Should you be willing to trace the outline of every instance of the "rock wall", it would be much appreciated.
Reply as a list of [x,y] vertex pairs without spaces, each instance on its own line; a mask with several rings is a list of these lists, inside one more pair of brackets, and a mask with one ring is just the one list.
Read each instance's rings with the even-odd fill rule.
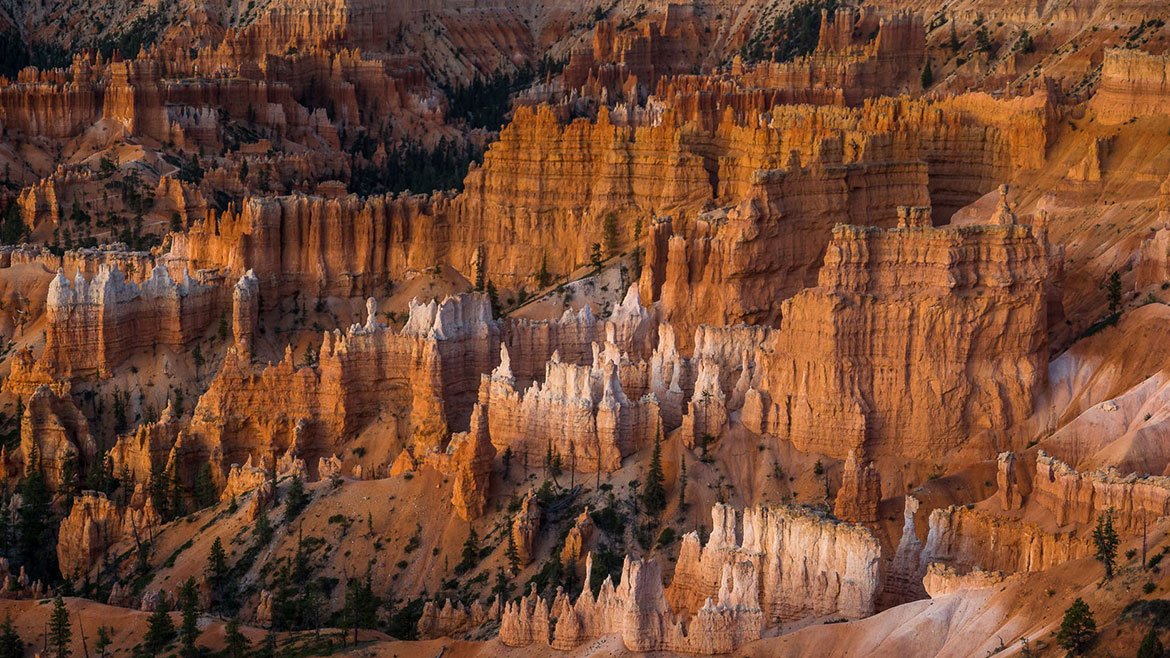
[[[632,560],[626,557],[617,587],[608,576],[595,598],[587,587],[574,603],[560,589],[551,606],[534,592],[506,605],[500,627],[500,641],[509,646],[547,645],[560,650],[571,650],[605,635],[620,635],[626,648],[636,652],[661,651],[706,654],[730,653],[740,646],[761,637],[763,621],[757,595],[757,575],[751,562],[724,566],[718,597],[711,599],[688,620],[678,621],[672,613],[663,592],[659,566],[653,561]],[[585,582],[589,582],[592,566],[592,555],[587,558]]]
[[500,365],[489,375],[484,376],[480,389],[480,402],[487,410],[488,425],[492,443],[499,452],[510,448],[517,459],[525,459],[532,465],[541,464],[550,449],[562,458],[564,466],[584,473],[611,472],[620,468],[622,458],[652,443],[661,426],[657,401],[651,393],[635,401],[626,396],[619,375],[619,365],[596,352],[591,366],[580,366],[561,362],[556,352],[548,363],[543,380],[522,391],[517,389],[508,350],[505,345],[501,350]]
[[222,291],[216,286],[203,284],[184,276],[181,281],[174,281],[165,267],[156,265],[150,277],[140,285],[128,281],[117,266],[102,265],[92,280],[86,280],[79,271],[71,284],[60,271],[50,284],[46,306],[47,323],[44,354],[39,365],[58,378],[107,377],[130,356],[146,348],[185,347],[197,338],[217,319],[224,304]]
[[1002,448],[993,436],[971,441],[981,430],[1008,427],[1032,414],[1034,401],[1046,383],[1047,341],[1046,289],[1051,278],[1046,248],[1025,225],[987,225],[981,226],[879,230],[845,226],[835,227],[817,287],[803,291],[783,304],[783,323],[762,349],[760,376],[754,386],[765,401],[746,410],[744,424],[791,439],[798,449],[845,459],[851,450],[860,449],[873,458],[888,455],[931,460],[938,452],[968,446],[982,454],[996,455]]
[[1111,48],[1104,52],[1098,89],[1089,105],[1096,112],[1098,121],[1107,125],[1126,124],[1130,119],[1159,113],[1170,93],[1170,57],[1127,48]]
[[74,500],[70,513],[61,523],[56,550],[61,571],[67,578],[77,579],[88,574],[100,561],[108,548],[127,538],[147,542],[153,529],[162,523],[156,512],[148,495],[139,509],[123,507],[107,499],[104,493],[85,491]]
[[382,295],[390,282],[401,278],[407,270],[423,270],[445,259],[446,231],[444,223],[450,201],[446,196],[348,197],[337,199],[296,195],[283,197],[249,197],[239,209],[233,207],[219,215],[212,213],[192,226],[187,234],[175,234],[169,260],[190,270],[225,269],[236,278],[251,270],[259,281],[267,305],[295,292],[312,297],[339,296],[346,297]]
[[1144,527],[1170,514],[1170,478],[1159,476],[1121,475],[1113,469],[1082,473],[1056,458],[1039,451],[1036,458],[1036,470],[1032,482],[1032,498],[1052,515],[1058,526],[1075,525],[1086,527],[1094,525],[1100,516],[1111,511],[1114,525],[1120,534],[1138,535]]
[[280,364],[255,366],[232,351],[196,408],[191,432],[219,449],[227,463],[244,463],[250,455],[259,459],[294,448],[297,455],[310,463],[341,451],[342,444],[388,412],[397,444],[410,447],[420,457],[429,450],[442,448],[452,430],[468,427],[480,374],[491,370],[499,349],[499,329],[490,312],[490,304],[484,294],[470,294],[424,304],[412,302],[408,320],[400,333],[377,323],[376,308],[371,299],[366,325],[353,325],[347,332],[325,332],[316,365],[300,365],[289,349]]
[[697,532],[683,537],[673,579],[666,595],[673,610],[684,612],[698,610],[719,591],[723,570],[743,561],[752,563],[759,579],[759,602],[766,626],[808,617],[833,615],[853,619],[865,617],[873,613],[876,597],[882,586],[880,567],[881,548],[877,539],[862,526],[840,522],[801,508],[761,506],[745,510],[738,540],[735,509],[718,503],[712,510],[712,533],[706,545],[701,547]]
[[1093,555],[1093,548],[1088,533],[1066,532],[1049,533],[1034,524],[1018,520],[999,517],[981,509],[959,506],[952,506],[931,511],[928,537],[922,553],[921,563],[942,562],[957,569],[968,570],[977,568],[1008,573],[1042,571],[1064,563]]
[[[25,469],[39,469],[44,476],[46,485],[52,490],[60,489],[68,480],[71,485],[76,485],[82,480],[88,468],[98,456],[98,446],[90,431],[87,419],[75,405],[66,386],[58,384],[53,386],[39,385],[28,399],[20,423],[20,462]],[[0,468],[6,471],[8,465],[0,463]]]

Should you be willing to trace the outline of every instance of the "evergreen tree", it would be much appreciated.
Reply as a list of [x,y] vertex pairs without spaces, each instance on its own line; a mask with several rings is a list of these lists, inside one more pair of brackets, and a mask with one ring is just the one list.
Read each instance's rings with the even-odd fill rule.
[[687,465],[686,459],[684,454],[681,460],[679,481],[678,490],[678,505],[680,513],[686,508]]
[[23,642],[13,626],[10,615],[6,612],[4,624],[0,626],[0,658],[23,658]]
[[176,635],[175,627],[168,613],[160,604],[148,618],[148,628],[143,640],[142,649],[145,656],[155,656],[162,652],[174,639]]
[[193,577],[185,580],[180,589],[179,596],[181,615],[181,622],[180,637],[182,645],[182,655],[186,658],[190,658],[198,654],[195,644],[199,636],[198,623],[198,593],[195,581]]
[[510,464],[513,457],[512,447],[508,446],[503,453],[502,458],[504,467],[503,480],[508,481],[510,470]]
[[498,567],[493,592],[496,597],[498,603],[502,606],[507,597],[510,588],[508,579],[503,569]]
[[478,561],[480,551],[478,534],[473,526],[462,548],[462,557],[461,561],[456,568],[456,573],[463,573],[473,568]]
[[617,215],[613,212],[608,212],[603,219],[603,240],[606,254],[611,257],[616,255],[620,243],[618,233],[618,226]]
[[239,620],[234,617],[227,622],[225,630],[225,646],[224,653],[226,658],[245,658],[249,650],[249,643],[246,637],[239,631]]
[[1105,289],[1108,304],[1109,318],[1114,324],[1120,315],[1122,298],[1122,284],[1119,271],[1113,271],[1102,287]]
[[54,600],[49,622],[48,644],[52,655],[56,658],[67,658],[71,653],[70,645],[72,634],[69,613],[59,593]]
[[272,537],[273,531],[266,509],[262,509],[258,518],[253,532],[256,539],[262,543],[267,543]]
[[1081,598],[1077,598],[1066,610],[1056,637],[1059,644],[1071,653],[1082,654],[1096,636],[1096,624],[1092,613],[1088,606]]
[[500,317],[501,308],[497,289],[493,281],[489,281],[486,288],[493,317]]
[[594,270],[598,271],[602,268],[603,262],[601,247],[600,243],[594,243],[591,245],[590,258],[590,262]]
[[541,288],[548,286],[552,279],[551,275],[547,267],[547,253],[542,252],[540,268],[537,274],[537,282]]
[[220,538],[216,537],[211,547],[208,557],[208,564],[206,572],[213,588],[217,589],[223,585],[228,569],[226,561],[226,552]]
[[1095,547],[1095,558],[1102,563],[1105,569],[1105,579],[1108,580],[1113,578],[1119,538],[1113,526],[1112,517],[1112,507],[1100,516],[1093,532],[1093,539]]
[[55,530],[56,525],[51,505],[51,496],[40,468],[39,452],[34,441],[24,479],[18,487],[22,502],[18,514],[16,532],[19,552],[22,563],[31,579],[46,582],[54,580],[57,576],[56,552],[43,547],[56,545]]
[[211,464],[208,462],[201,465],[197,473],[194,488],[194,492],[198,507],[201,509],[214,505],[217,501],[217,493],[213,479]]
[[520,569],[520,562],[517,548],[513,534],[509,528],[507,532],[507,543],[506,556],[510,569],[513,574],[517,574]]
[[920,80],[922,89],[926,90],[933,85],[934,80],[934,76],[930,60],[928,59],[921,73]]
[[827,472],[821,460],[817,460],[814,465],[813,473],[818,479],[822,479],[825,487],[825,500],[827,501],[830,497],[830,487]]
[[649,470],[642,493],[642,499],[648,513],[656,514],[664,508],[666,503],[666,495],[664,485],[664,475],[662,465],[662,452],[661,445],[662,439],[661,428],[660,425],[656,437]]
[[286,497],[285,523],[287,523],[294,519],[308,504],[309,498],[304,488],[304,484],[299,475],[293,475]]
[[1155,628],[1151,627],[1143,639],[1136,654],[1136,658],[1163,658],[1165,655],[1165,649],[1158,636]]
[[97,638],[95,644],[95,648],[98,653],[98,658],[106,658],[109,654],[109,648],[112,643],[112,639],[110,635],[111,628],[105,626],[99,626],[97,633]]

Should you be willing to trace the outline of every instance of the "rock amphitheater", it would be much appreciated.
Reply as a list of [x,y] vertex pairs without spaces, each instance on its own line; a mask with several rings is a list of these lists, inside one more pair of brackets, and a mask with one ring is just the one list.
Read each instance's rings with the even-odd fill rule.
[[526,0],[176,0],[169,2],[30,0],[0,4],[0,612],[0,656],[396,656],[676,655],[803,656],[1166,656],[1170,579],[1160,563],[1170,549],[1170,8],[1153,0],[1005,3],[992,0],[606,0],[597,4]]

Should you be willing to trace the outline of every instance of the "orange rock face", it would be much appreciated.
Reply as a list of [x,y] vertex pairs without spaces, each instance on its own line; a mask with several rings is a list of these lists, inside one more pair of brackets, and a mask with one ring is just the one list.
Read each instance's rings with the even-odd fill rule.
[[139,542],[147,541],[153,528],[161,524],[161,520],[155,512],[149,497],[146,497],[142,507],[138,509],[124,508],[107,499],[103,493],[85,492],[74,502],[71,512],[62,522],[56,549],[62,573],[74,578],[88,574],[100,561],[107,548],[126,538]]
[[[706,547],[700,549],[697,533],[686,536],[670,589],[664,592],[658,563],[626,558],[618,586],[608,576],[595,599],[588,587],[574,603],[560,590],[551,605],[534,593],[504,607],[499,639],[508,646],[548,645],[561,650],[573,650],[604,635],[618,635],[630,651],[668,651],[705,654],[727,653],[761,636],[764,627],[778,619],[799,618],[815,609],[818,615],[837,613],[847,616],[864,616],[872,612],[873,598],[879,586],[878,563],[880,552],[876,539],[862,528],[824,519],[789,508],[760,508],[745,511],[743,547],[735,542],[735,510],[719,504],[713,510],[713,533]],[[794,572],[787,571],[798,563],[797,554],[824,562],[803,565]],[[592,555],[586,561],[586,583],[592,570]]]
[[[771,334],[758,387],[761,398],[783,390],[784,397],[762,405],[761,417],[744,422],[790,438],[800,447],[842,458],[863,446],[871,455],[894,454],[922,459],[943,446],[957,449],[968,442],[984,414],[974,408],[995,408],[994,417],[1016,423],[1032,414],[1034,401],[1046,380],[1046,288],[1050,272],[1045,248],[1025,225],[882,230],[847,227],[835,228],[818,287],[805,290],[783,304],[783,325]],[[959,396],[967,403],[953,403],[929,391],[957,391],[973,385],[968,366],[983,355],[994,355],[1015,372],[1007,381],[1016,388],[1010,396],[995,395],[977,404],[978,390]],[[926,369],[888,369],[882,362],[891,356],[899,364],[927,363],[938,354],[965,354],[951,367],[941,363]],[[910,343],[883,346],[868,327],[887,326],[880,336],[914,336]],[[895,379],[858,377],[860,372],[885,372]],[[943,380],[958,387],[935,388]],[[987,256],[972,260],[969,255],[979,252]],[[846,372],[842,363],[856,364]]]
[[[366,324],[353,326],[346,333],[326,332],[319,353],[319,362],[312,365],[296,365],[290,349],[280,363],[264,367],[245,362],[238,353],[231,353],[196,408],[191,433],[221,452],[228,462],[243,463],[250,455],[258,459],[291,448],[310,463],[339,451],[343,441],[361,431],[388,405],[398,410],[397,440],[421,454],[446,442],[448,428],[466,423],[474,401],[478,374],[489,371],[498,349],[498,327],[491,317],[487,299],[482,295],[471,295],[412,306],[409,319],[400,333],[379,324],[372,303]],[[485,448],[477,440],[469,440],[469,461],[456,460],[482,474]],[[244,412],[249,409],[280,410],[266,417]]]
[[219,287],[194,282],[185,276],[181,282],[174,281],[165,267],[155,267],[150,277],[140,285],[127,281],[119,268],[107,265],[101,267],[95,277],[88,281],[79,273],[71,284],[60,271],[50,286],[46,310],[48,327],[43,367],[55,377],[66,379],[110,375],[132,352],[145,347],[182,347],[190,343],[214,321],[223,305]]

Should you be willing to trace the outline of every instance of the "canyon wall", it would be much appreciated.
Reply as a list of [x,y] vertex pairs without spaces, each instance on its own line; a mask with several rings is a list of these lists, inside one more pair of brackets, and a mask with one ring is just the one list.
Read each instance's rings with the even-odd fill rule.
[[791,439],[798,448],[845,459],[851,450],[860,449],[870,456],[895,455],[918,459],[967,445],[996,455],[1002,448],[994,437],[983,438],[993,445],[981,446],[971,440],[984,430],[1007,427],[1028,417],[1046,381],[1047,342],[1046,291],[1051,274],[1045,246],[1027,226],[1011,224],[937,228],[921,227],[885,230],[844,226],[835,227],[817,288],[806,289],[784,303],[782,325],[765,345],[759,382],[752,382],[765,403],[753,408],[743,423]]
[[47,324],[44,355],[39,365],[59,378],[107,377],[133,354],[144,348],[185,347],[201,335],[218,317],[225,304],[219,286],[194,281],[185,275],[181,281],[174,281],[165,267],[155,266],[150,277],[140,285],[128,281],[118,266],[102,265],[93,279],[87,281],[79,271],[71,284],[60,270],[50,285],[46,305]]
[[1125,48],[1111,48],[1104,52],[1099,85],[1097,91],[1089,105],[1096,112],[1098,121],[1107,125],[1116,125],[1126,123],[1132,119],[1161,113],[1166,99],[1170,97],[1170,57],[1164,54],[1154,55],[1142,51]]
[[[508,646],[546,645],[559,650],[572,650],[605,635],[619,635],[629,651],[667,651],[707,654],[729,653],[762,635],[764,628],[780,622],[835,613],[851,618],[871,615],[880,580],[880,545],[868,531],[794,507],[759,507],[744,511],[742,544],[736,540],[736,511],[728,506],[716,505],[712,512],[713,532],[706,546],[701,548],[697,533],[685,536],[671,587],[664,592],[657,562],[626,558],[619,585],[607,578],[596,597],[588,586],[574,603],[560,590],[551,604],[533,592],[518,601],[506,604],[500,628],[500,640]],[[592,569],[592,555],[586,558],[586,584]]]

